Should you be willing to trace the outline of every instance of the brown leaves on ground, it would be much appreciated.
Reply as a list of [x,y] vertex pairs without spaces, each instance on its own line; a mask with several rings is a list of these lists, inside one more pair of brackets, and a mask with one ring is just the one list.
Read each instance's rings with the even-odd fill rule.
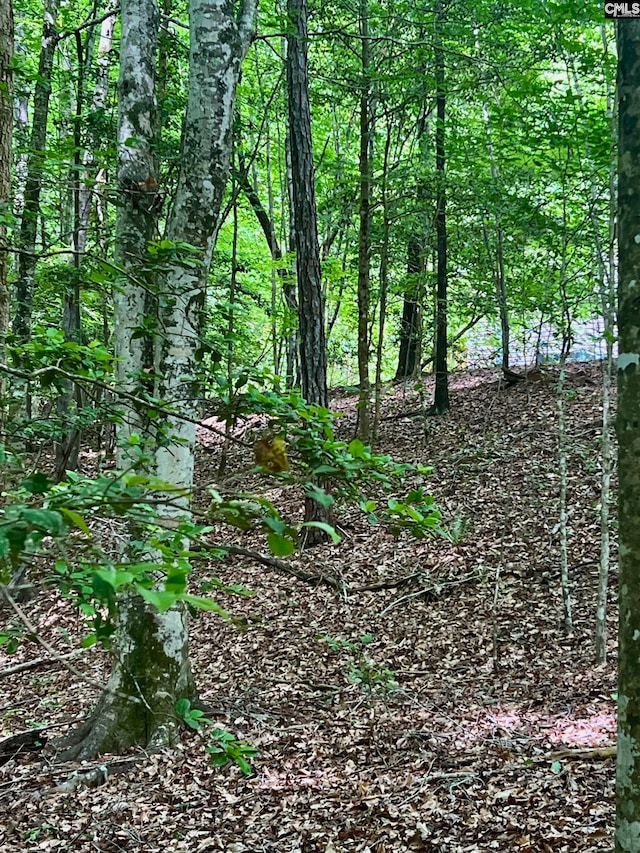
[[[341,544],[321,546],[296,558],[297,566],[343,578],[354,588],[414,575],[406,585],[341,595],[277,574],[240,557],[196,569],[201,578],[211,575],[252,588],[254,597],[224,600],[237,624],[203,614],[192,625],[192,652],[202,699],[211,718],[260,750],[253,776],[211,768],[198,737],[186,732],[178,750],[129,763],[103,758],[111,775],[97,787],[63,785],[78,767],[49,764],[40,757],[20,755],[2,767],[0,794],[2,851],[42,850],[265,853],[393,853],[404,851],[555,853],[612,849],[614,760],[585,750],[615,743],[614,662],[594,668],[594,622],[599,546],[600,399],[598,366],[570,371],[569,545],[575,628],[571,638],[563,634],[559,578],[557,433],[555,379],[503,389],[488,370],[453,377],[451,412],[440,419],[399,418],[383,422],[379,448],[399,458],[434,465],[428,485],[441,507],[454,541],[395,539],[351,514],[342,520],[345,535]],[[58,666],[17,673],[4,681],[3,728],[7,735],[36,724],[70,726],[96,701],[92,690]],[[49,596],[30,604],[30,616],[64,654],[64,637],[75,632],[74,618],[66,605]],[[415,409],[417,400],[399,388],[385,398],[385,415]],[[283,507],[299,510],[299,497],[251,474],[251,488],[260,482]],[[94,650],[80,662],[94,678],[106,678],[107,656]],[[217,455],[214,447],[200,459],[199,482],[216,482]],[[233,448],[230,471],[252,467],[251,448]],[[346,437],[353,425],[354,396],[335,401],[347,414],[340,427]],[[326,636],[354,644],[332,652]],[[615,617],[612,605],[610,649],[613,654]],[[19,654],[37,656],[33,647]]]

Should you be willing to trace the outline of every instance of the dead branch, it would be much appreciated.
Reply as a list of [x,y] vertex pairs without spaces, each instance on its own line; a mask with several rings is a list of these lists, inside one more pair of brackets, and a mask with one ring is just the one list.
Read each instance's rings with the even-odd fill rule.
[[37,668],[41,666],[50,665],[54,665],[66,660],[76,657],[82,654],[83,650],[75,650],[67,654],[62,655],[57,658],[47,657],[38,658],[0,670],[0,679],[18,673]]
[[552,752],[546,755],[543,759],[552,761],[561,759],[588,760],[607,759],[617,756],[617,746],[609,747],[581,748],[572,749],[568,748]]
[[29,632],[48,653],[52,659],[60,663],[70,672],[78,678],[90,685],[97,688],[101,691],[113,694],[137,703],[142,702],[139,698],[114,690],[107,685],[101,683],[87,675],[66,660],[66,656],[58,654],[54,648],[39,634],[36,628],[16,602],[5,585],[0,585],[0,591],[15,614]]
[[208,543],[201,543],[210,549],[227,551],[228,553],[246,557],[275,570],[279,573],[295,577],[300,580],[321,585],[327,586],[341,593],[345,588],[345,584],[337,579],[329,575],[312,573],[294,567],[276,558],[254,550],[234,545],[212,545]]

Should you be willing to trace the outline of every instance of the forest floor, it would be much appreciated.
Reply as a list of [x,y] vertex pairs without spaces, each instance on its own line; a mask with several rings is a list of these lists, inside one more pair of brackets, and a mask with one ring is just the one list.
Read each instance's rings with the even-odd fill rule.
[[[543,381],[504,388],[492,370],[453,374],[450,413],[437,419],[401,418],[383,421],[378,449],[400,459],[434,466],[425,482],[454,535],[447,539],[395,539],[352,512],[340,518],[342,542],[308,550],[293,565],[341,578],[354,588],[386,583],[388,588],[339,594],[327,587],[311,585],[238,557],[196,569],[202,580],[211,575],[253,589],[254,595],[223,600],[236,624],[205,613],[192,625],[192,654],[202,700],[213,720],[259,750],[251,777],[234,767],[212,768],[198,736],[187,731],[175,751],[138,758],[134,766],[103,757],[112,774],[96,788],[64,786],[76,765],[56,765],[51,757],[20,755],[0,768],[0,852],[37,850],[166,853],[348,853],[507,851],[546,853],[612,850],[615,761],[605,749],[615,744],[615,571],[611,579],[609,663],[594,667],[594,630],[598,568],[601,408],[600,365],[572,365],[568,379],[569,551],[575,631],[568,637],[563,628],[560,567],[556,374],[550,370]],[[50,725],[54,737],[76,722],[96,699],[96,691],[56,664],[3,679],[0,724],[5,736],[35,725]],[[30,618],[61,653],[78,626],[70,607],[49,593],[29,604]],[[389,389],[382,414],[389,416],[417,408],[414,391]],[[107,655],[95,649],[73,663],[96,679],[106,678]],[[263,478],[270,497],[291,514],[299,513],[299,495]],[[197,477],[202,484],[216,481],[217,449],[200,453]],[[333,407],[346,413],[339,430],[347,437],[353,428],[355,396],[336,396]],[[250,451],[241,450],[229,461],[232,472],[251,469]],[[36,654],[33,646],[0,661],[4,668]],[[354,644],[335,652],[325,637]],[[369,691],[354,676],[383,682]],[[254,473],[246,476],[247,489],[260,482]],[[359,651],[358,640],[367,634],[373,639]]]

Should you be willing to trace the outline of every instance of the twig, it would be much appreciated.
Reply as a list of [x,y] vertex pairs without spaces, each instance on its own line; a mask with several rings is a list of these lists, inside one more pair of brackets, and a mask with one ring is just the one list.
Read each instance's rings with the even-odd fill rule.
[[605,759],[615,757],[617,753],[617,746],[609,747],[583,748],[573,749],[569,748],[549,753],[544,758],[544,760],[575,759]]
[[428,594],[438,597],[444,588],[460,585],[478,580],[477,574],[472,574],[456,580],[439,583],[430,582],[430,585],[423,585],[419,590],[396,599],[383,609],[379,615],[382,616],[402,603],[406,601],[423,595]]
[[276,558],[254,550],[234,545],[214,545],[207,543],[200,543],[213,550],[223,550],[229,553],[250,558],[261,564],[272,568],[281,573],[295,577],[306,582],[311,582],[330,587],[341,592],[345,587],[344,583],[329,575],[310,573],[292,566]]
[[19,664],[0,670],[0,679],[11,675],[36,668],[40,666],[49,664],[56,663],[76,657],[84,653],[77,649],[67,654],[59,656],[55,659],[49,657],[45,658],[39,658]]
[[[195,424],[200,427],[226,438],[225,432],[190,416],[183,414],[172,407],[152,400],[146,400],[100,380],[95,378],[69,372],[55,365],[51,365],[29,372],[14,368],[0,362],[0,372],[29,382],[33,381],[41,376],[53,373],[79,385],[88,384],[109,392],[118,398],[122,399],[139,406],[154,410],[183,422]],[[230,440],[244,447],[252,447],[252,445],[231,435]]]
[[415,572],[411,574],[393,579],[394,580],[374,584],[366,585],[350,589],[351,592],[377,591],[405,586],[413,580],[424,574],[421,572]]
[[48,652],[52,659],[62,664],[71,673],[86,683],[102,691],[136,703],[141,703],[140,698],[115,690],[101,683],[87,675],[66,660],[67,656],[59,655],[49,643],[41,637],[36,628],[12,597],[6,585],[2,584],[0,590],[11,608],[22,623],[35,638],[40,645]]

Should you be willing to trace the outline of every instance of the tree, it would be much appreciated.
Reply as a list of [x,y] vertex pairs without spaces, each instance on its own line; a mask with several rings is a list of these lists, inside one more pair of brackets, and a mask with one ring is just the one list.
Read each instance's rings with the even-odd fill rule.
[[420,320],[419,313],[420,307],[418,290],[420,286],[419,280],[422,272],[422,247],[417,235],[410,235],[407,246],[407,288],[404,293],[402,314],[400,324],[400,343],[397,367],[395,377],[396,381],[410,378],[416,369],[419,346]]
[[637,853],[640,849],[640,673],[638,666],[640,651],[640,422],[638,415],[640,404],[640,301],[637,296],[640,279],[640,243],[637,238],[640,224],[640,20],[623,20],[618,23],[618,88],[619,110],[618,166],[619,184],[618,203],[619,245],[618,328],[619,333],[617,434],[619,447],[619,649],[616,852]]
[[[152,228],[157,185],[152,147],[155,130],[155,57],[159,19],[155,0],[126,0],[122,5],[119,142],[119,186],[123,207],[119,220],[120,257],[130,273],[135,269],[139,275],[122,279],[123,295],[117,311],[121,324],[119,347],[123,383],[134,386],[151,370],[155,378],[154,394],[168,405],[164,430],[150,437],[147,451],[153,475],[188,494],[192,484],[198,394],[194,378],[207,279],[230,162],[232,121],[236,86],[243,58],[250,44],[256,8],[255,0],[244,0],[237,11],[224,2],[191,1],[189,6],[190,36],[189,92],[183,131],[182,161],[176,196],[167,227],[167,258],[151,273],[158,295],[156,328],[144,330],[146,304],[149,288],[139,279],[141,268],[150,266],[146,243]],[[104,751],[120,751],[134,744],[157,748],[174,742],[177,733],[176,700],[193,697],[194,687],[189,665],[186,611],[177,605],[162,614],[139,597],[127,596],[120,601],[118,635],[109,689],[88,722],[74,736],[68,754],[81,759]],[[132,411],[121,437],[132,436],[144,413]],[[184,515],[188,508],[184,502],[179,512]],[[151,354],[152,364],[144,361]]]
[[358,267],[358,357],[359,395],[356,432],[359,438],[365,441],[369,440],[370,424],[369,412],[370,394],[369,359],[370,352],[369,339],[371,211],[371,156],[372,122],[370,95],[370,49],[368,0],[361,0],[359,13],[361,41],[362,79],[360,98],[360,145],[359,168],[360,190]]
[[316,205],[308,73],[307,46],[307,0],[288,0],[287,7],[291,29],[287,39],[287,80],[289,99],[289,130],[291,143],[292,185],[298,294],[301,387],[303,395],[308,402],[327,407],[328,403],[324,299],[322,288]]
[[434,41],[437,119],[436,132],[436,172],[437,190],[436,213],[437,265],[436,343],[435,348],[435,370],[436,378],[434,400],[432,409],[435,414],[442,414],[449,409],[447,350],[448,302],[447,272],[448,262],[446,213],[445,132],[446,93],[445,86],[445,60],[442,39],[442,20],[443,12],[441,0],[437,0],[435,10],[435,30]]
[[59,0],[46,0],[44,11],[44,21],[40,54],[35,90],[26,182],[19,239],[18,272],[15,287],[17,306],[12,329],[19,338],[26,339],[30,334],[36,258],[35,251],[45,155],[53,62],[58,38],[56,23],[59,7]]
[[[10,197],[12,150],[13,106],[12,102],[13,86],[12,60],[13,56],[13,13],[11,0],[0,0],[0,363],[5,362],[5,337],[9,330],[10,299],[8,278],[9,264],[9,256],[7,238],[7,222],[10,209]],[[3,443],[6,419],[5,382],[4,377],[0,374],[0,443]]]
[[[290,139],[292,188],[298,294],[301,387],[306,402],[324,407],[328,407],[325,307],[322,289],[319,242],[318,237],[309,94],[307,49],[307,0],[288,0],[287,7],[291,28],[287,41],[287,70],[289,131]],[[305,522],[328,523],[330,516],[326,506],[307,496],[305,503]],[[319,528],[311,527],[307,535],[307,544],[312,545],[325,539],[325,533]]]

